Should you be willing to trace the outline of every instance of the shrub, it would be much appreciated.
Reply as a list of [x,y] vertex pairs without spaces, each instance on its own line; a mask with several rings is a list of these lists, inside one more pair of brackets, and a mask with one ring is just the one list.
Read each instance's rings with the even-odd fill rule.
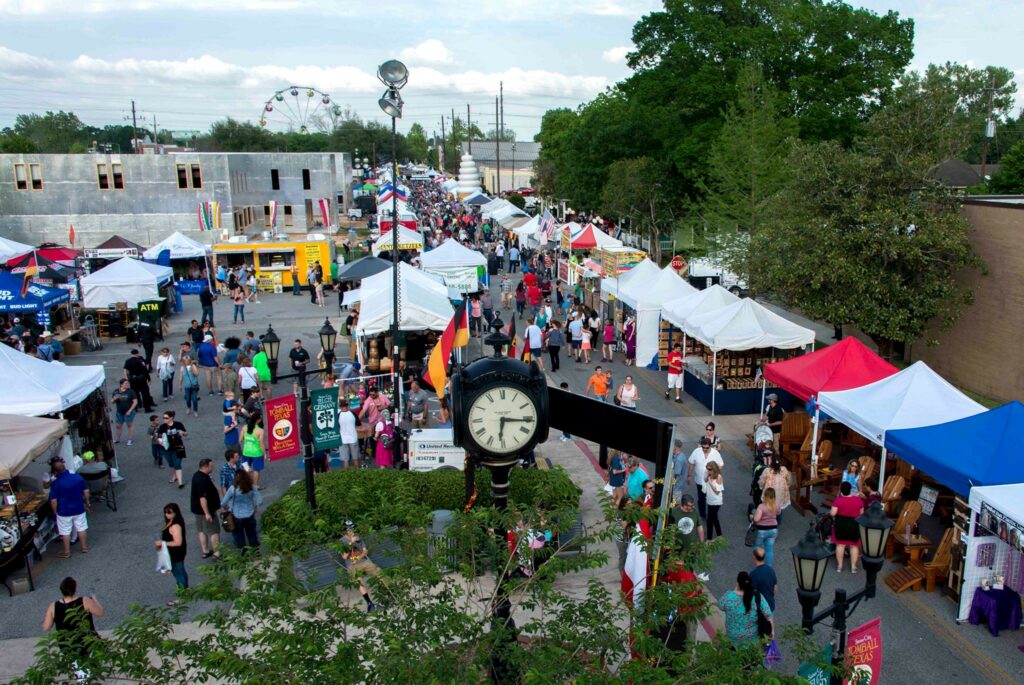
[[[315,520],[306,503],[305,485],[302,481],[289,488],[279,500],[269,506],[262,515],[262,530],[269,546],[279,551],[286,551],[315,542],[339,538],[347,520],[353,520],[360,528],[381,529],[389,526],[426,525],[433,510],[443,509],[460,511],[464,505],[464,473],[456,470],[438,470],[422,473],[399,470],[359,469],[343,469],[316,476],[317,509]],[[509,507],[554,510],[578,507],[580,491],[561,467],[548,470],[530,469],[513,469],[510,478]],[[478,496],[476,507],[491,507],[490,472],[480,467],[475,475]]]

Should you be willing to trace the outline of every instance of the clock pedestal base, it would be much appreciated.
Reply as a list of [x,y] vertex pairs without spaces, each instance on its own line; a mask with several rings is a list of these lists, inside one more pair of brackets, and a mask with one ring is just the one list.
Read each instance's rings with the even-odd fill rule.
[[491,478],[492,496],[494,507],[500,511],[505,511],[507,507],[509,488],[509,480],[511,469],[519,464],[518,460],[498,463],[490,462],[481,463],[491,472]]

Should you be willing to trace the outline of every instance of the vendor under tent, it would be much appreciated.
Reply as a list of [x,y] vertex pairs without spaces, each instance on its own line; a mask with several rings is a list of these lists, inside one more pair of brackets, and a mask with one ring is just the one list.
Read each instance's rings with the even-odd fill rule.
[[624,289],[635,301],[636,319],[636,360],[638,365],[643,364],[648,368],[656,370],[662,367],[659,361],[659,349],[661,322],[661,308],[666,303],[698,292],[670,266],[666,266],[654,279],[636,279],[628,282]]
[[[187,262],[186,266],[177,270],[176,288],[180,294],[198,294],[206,288],[214,289],[213,276],[212,247],[176,231],[159,243],[144,251],[143,258],[150,262],[159,262],[162,254],[167,252],[170,262]],[[168,263],[163,265],[172,266]]]
[[[789,321],[762,306],[751,299],[742,299],[723,308],[690,315],[683,321],[681,327],[685,334],[702,343],[711,351],[711,372],[710,407],[714,416],[716,409],[716,397],[718,389],[718,364],[720,351],[741,352],[752,350],[790,350],[808,347],[814,343],[814,332]],[[684,386],[688,392],[704,402],[703,392],[696,385],[700,380],[696,374],[690,374],[689,369],[683,381],[694,388]],[[744,358],[743,376],[750,376],[763,359]],[[736,368],[730,355],[730,374]]]
[[[400,219],[398,231],[398,250],[417,250],[422,251],[424,244],[422,234],[417,231],[412,230],[403,225]],[[389,226],[386,230],[382,225],[382,235],[373,243],[371,251],[373,256],[378,256],[381,252],[393,250],[393,240]]]
[[10,260],[16,258],[34,250],[33,246],[22,243],[0,236],[0,261],[5,263]]
[[173,273],[171,267],[152,264],[127,257],[122,258],[80,280],[83,307],[87,309],[105,309],[111,305],[120,302],[125,302],[129,308],[136,308],[139,302],[162,298],[161,289],[172,281]]
[[[878,481],[880,490],[884,487],[886,462],[886,435],[889,430],[923,427],[953,421],[985,412],[985,408],[955,388],[923,362],[919,361],[897,373],[860,387],[839,391],[820,391],[817,396],[818,412],[824,412],[882,448]],[[978,441],[976,435],[969,443],[950,446],[953,451],[962,450]]]
[[[913,428],[895,429],[886,432],[884,441],[886,449],[960,495],[966,496],[979,486],[1003,485],[1024,482],[1024,460],[1017,456],[1024,441],[1024,404],[1016,400],[996,408],[944,423]],[[964,458],[962,451],[949,446],[969,446],[970,458]]]
[[488,285],[487,266],[487,258],[480,252],[467,248],[453,238],[449,238],[436,248],[422,255],[419,262],[423,271],[440,276],[448,288],[464,293],[476,292]]
[[337,277],[337,281],[359,281],[381,272],[392,268],[393,263],[374,256],[369,256],[358,259],[343,266],[338,270]]
[[[957,622],[981,623],[984,618],[990,633],[996,635],[1000,629],[1018,629],[1021,624],[1021,596],[1024,592],[1024,483],[971,487],[969,496],[970,522],[967,532]],[[1002,579],[1002,588],[996,584]],[[977,442],[976,434],[972,439]]]
[[517,236],[520,247],[524,247],[531,244],[538,245],[537,234],[540,228],[540,216],[534,216],[522,224],[512,229],[512,231]]
[[66,420],[6,414],[0,414],[0,439],[5,447],[0,452],[0,480],[9,480],[17,476],[34,459],[51,451],[54,443],[67,433],[68,425]]
[[35,313],[37,321],[43,328],[48,328],[50,323],[50,313],[51,307],[70,301],[70,293],[64,289],[48,287],[30,281],[26,288],[23,277],[7,272],[0,272],[0,312],[24,313],[29,312]]

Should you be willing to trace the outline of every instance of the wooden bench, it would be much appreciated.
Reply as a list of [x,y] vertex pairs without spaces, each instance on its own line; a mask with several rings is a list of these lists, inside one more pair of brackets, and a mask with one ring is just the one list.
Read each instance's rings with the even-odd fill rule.
[[887,576],[885,580],[886,585],[895,593],[899,593],[909,589],[916,591],[920,590],[925,578],[923,574],[912,566],[909,566],[900,568]]

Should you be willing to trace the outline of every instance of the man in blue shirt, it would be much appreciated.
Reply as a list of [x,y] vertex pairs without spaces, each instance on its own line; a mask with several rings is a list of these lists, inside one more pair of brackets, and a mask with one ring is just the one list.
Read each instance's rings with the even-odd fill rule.
[[756,547],[752,550],[755,567],[749,574],[754,588],[765,600],[771,610],[775,612],[775,594],[777,587],[777,576],[772,566],[765,563],[766,555],[765,549],[761,547]]
[[87,534],[88,527],[86,513],[91,511],[89,491],[87,483],[80,475],[67,471],[64,460],[58,456],[49,460],[54,478],[50,486],[50,504],[56,516],[57,528],[62,540],[63,550],[58,556],[62,558],[70,558],[70,540],[72,529],[76,531],[81,542],[81,553],[88,553]]
[[245,340],[242,344],[241,351],[245,356],[251,360],[261,349],[261,343],[259,339],[257,339],[253,331],[247,331]]
[[220,363],[216,346],[212,335],[206,334],[202,343],[199,344],[196,350],[196,356],[199,367],[201,368],[206,379],[209,395],[213,396],[216,386],[216,391],[223,395],[221,388]]

